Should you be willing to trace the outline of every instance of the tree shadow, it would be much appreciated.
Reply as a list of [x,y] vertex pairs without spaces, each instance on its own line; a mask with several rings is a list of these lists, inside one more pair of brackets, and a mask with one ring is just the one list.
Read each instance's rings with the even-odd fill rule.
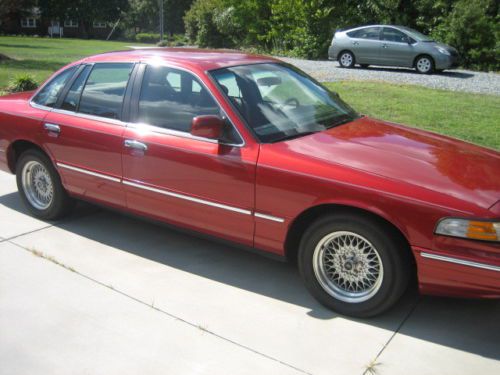
[[[355,67],[354,69],[369,71],[388,72],[399,74],[413,74],[419,76],[423,76],[417,72],[413,69],[407,68],[389,67],[375,66],[370,66],[368,67]],[[467,79],[476,76],[472,73],[460,71],[447,70],[440,72],[435,72],[428,77],[437,76],[443,76],[453,78]]]
[[[304,307],[309,310],[308,315],[313,319],[330,320],[340,317],[340,315],[323,307],[306,290],[295,267],[288,263],[279,262],[232,246],[183,232],[170,226],[137,218],[104,209],[85,203],[80,203],[69,217],[53,224],[64,230],[131,254],[198,276],[287,303]],[[470,300],[424,297],[419,297],[414,288],[410,288],[393,309],[378,317],[360,320],[342,316],[345,319],[393,331],[399,328],[401,334],[490,358],[500,360],[500,301],[484,300]],[[16,192],[0,196],[0,204],[10,209],[27,213]]]
[[54,49],[54,47],[50,46],[46,46],[30,44],[16,44],[4,43],[0,43],[0,47],[14,48],[18,48],[39,49]]
[[59,69],[66,64],[65,62],[48,60],[22,59],[24,60],[9,59],[11,60],[5,60],[0,62],[0,68],[10,69],[29,70],[48,70],[55,71]]

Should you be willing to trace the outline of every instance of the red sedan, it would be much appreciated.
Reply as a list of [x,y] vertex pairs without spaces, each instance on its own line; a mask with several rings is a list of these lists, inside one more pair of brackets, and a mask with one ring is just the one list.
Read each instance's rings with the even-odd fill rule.
[[416,275],[422,293],[467,297],[500,298],[500,153],[446,137],[359,115],[336,95],[294,67],[271,58],[240,53],[203,50],[150,49],[102,54],[74,62],[54,74],[39,90],[0,97],[0,169],[15,174],[21,198],[34,216],[51,221],[68,213],[76,199],[89,200],[227,240],[240,245],[296,261],[307,288],[322,304],[344,314],[361,317],[377,315],[392,306],[405,290],[412,275]]

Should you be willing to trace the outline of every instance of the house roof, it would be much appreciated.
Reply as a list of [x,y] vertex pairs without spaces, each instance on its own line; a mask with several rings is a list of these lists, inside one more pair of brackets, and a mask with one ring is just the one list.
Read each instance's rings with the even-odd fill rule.
[[137,62],[141,61],[148,62],[163,61],[172,63],[176,65],[189,67],[201,70],[211,70],[230,66],[268,62],[277,62],[280,60],[265,56],[248,54],[243,52],[230,50],[217,50],[186,48],[140,48],[131,50],[112,52],[96,55],[83,59],[82,62]]

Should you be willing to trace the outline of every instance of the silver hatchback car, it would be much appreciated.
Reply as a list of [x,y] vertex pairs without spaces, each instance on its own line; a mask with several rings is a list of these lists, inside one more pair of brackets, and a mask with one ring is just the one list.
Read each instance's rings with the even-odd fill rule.
[[459,56],[456,49],[447,45],[436,42],[429,37],[417,31],[403,26],[381,25],[371,25],[336,32],[328,51],[330,60],[338,60],[341,67],[350,68],[357,64],[363,67],[374,65],[406,67],[415,68],[418,73],[429,74],[433,72],[457,67],[459,60]]

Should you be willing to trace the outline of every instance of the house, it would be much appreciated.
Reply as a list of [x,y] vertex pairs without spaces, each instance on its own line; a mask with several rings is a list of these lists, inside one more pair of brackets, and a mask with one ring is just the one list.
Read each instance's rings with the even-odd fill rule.
[[87,38],[106,39],[112,30],[113,25],[109,22],[101,20],[95,20],[89,23],[85,24],[81,20],[68,18],[63,20],[52,19],[44,16],[36,6],[30,11],[23,13],[19,12],[14,14],[10,14],[0,20],[0,34],[29,35],[34,35],[58,37],[83,38]]

